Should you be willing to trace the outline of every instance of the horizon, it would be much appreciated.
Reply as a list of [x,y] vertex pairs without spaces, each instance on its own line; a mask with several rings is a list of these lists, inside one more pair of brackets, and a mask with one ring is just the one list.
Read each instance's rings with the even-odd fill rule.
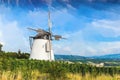
[[96,57],[107,56],[116,55],[120,55],[120,53],[115,54],[115,53],[111,54],[108,54],[98,55],[86,56],[77,55],[76,53],[76,55],[72,54],[74,55],[66,54],[54,54],[57,55],[62,55],[65,56],[63,55],[68,56],[75,56],[88,57]]
[[47,30],[48,28],[48,10],[50,10],[51,14],[51,20],[53,24],[52,29],[53,33],[56,34],[62,35],[63,37],[67,38],[67,40],[53,41],[53,47],[55,55],[59,53],[61,55],[66,54],[84,56],[97,56],[113,54],[120,54],[120,10],[120,1],[116,0],[84,0],[77,1],[75,0],[40,0],[36,1],[32,0],[25,0],[27,1],[21,0],[22,1],[16,0],[13,1],[9,0],[0,0],[0,41],[4,46],[3,45],[3,50],[8,51],[18,51],[19,49],[23,52],[30,52],[29,41],[29,36],[33,35],[33,37],[37,33],[27,30],[28,27],[35,28],[39,28]]

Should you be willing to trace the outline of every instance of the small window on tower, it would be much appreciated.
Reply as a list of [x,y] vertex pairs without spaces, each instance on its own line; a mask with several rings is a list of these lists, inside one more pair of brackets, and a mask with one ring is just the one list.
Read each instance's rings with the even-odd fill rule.
[[46,52],[50,52],[50,46],[48,41],[45,45]]
[[44,48],[44,45],[41,47]]

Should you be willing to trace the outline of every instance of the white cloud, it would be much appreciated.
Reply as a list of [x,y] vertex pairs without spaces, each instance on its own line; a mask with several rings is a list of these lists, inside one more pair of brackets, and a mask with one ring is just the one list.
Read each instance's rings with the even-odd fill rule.
[[106,42],[108,41],[103,42],[105,41],[95,41],[97,42],[86,40],[84,37],[86,36],[84,35],[89,33],[89,37],[95,34],[95,33],[99,33],[103,36],[107,38],[108,37],[112,37],[112,38],[120,36],[120,25],[119,27],[120,21],[118,20],[114,21],[104,20],[99,20],[92,22],[89,26],[77,32],[69,34],[70,33],[66,34],[68,36],[68,40],[63,40],[55,44],[59,45],[53,48],[57,49],[55,51],[55,53],[68,54],[78,55],[85,56],[89,56],[102,55],[111,54],[120,53],[120,41],[112,41],[110,42],[111,41]]
[[120,41],[115,41],[117,42],[102,42],[98,43],[98,49],[100,50],[99,53],[103,54],[116,53],[120,53]]
[[27,41],[25,36],[24,35],[23,29],[19,27],[19,25],[17,21],[8,21],[5,16],[3,17],[0,13],[0,40],[2,44],[3,42],[3,49],[6,51],[18,51],[16,50],[21,49],[23,51],[27,52],[28,50],[28,41]]
[[54,53],[61,54],[71,54],[72,50],[69,46],[64,46],[57,44],[53,46],[54,50]]
[[95,21],[94,21],[90,24],[92,24],[91,27],[92,25],[95,30],[96,28],[96,32],[97,31],[105,37],[116,37],[120,36],[120,20],[113,20],[115,21],[109,20],[97,20]]

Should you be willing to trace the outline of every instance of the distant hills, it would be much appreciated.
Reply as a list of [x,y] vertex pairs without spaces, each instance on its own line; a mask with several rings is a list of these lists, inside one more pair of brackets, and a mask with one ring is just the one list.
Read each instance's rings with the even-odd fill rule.
[[55,55],[55,59],[60,60],[81,60],[86,59],[86,57],[75,55]]
[[110,54],[109,55],[99,56],[95,56],[91,58],[103,59],[119,59],[120,61],[120,54]]
[[120,60],[120,54],[109,54],[111,55],[98,56],[87,57],[75,55],[55,55],[55,58],[58,60],[85,60],[98,59],[103,59],[116,60]]

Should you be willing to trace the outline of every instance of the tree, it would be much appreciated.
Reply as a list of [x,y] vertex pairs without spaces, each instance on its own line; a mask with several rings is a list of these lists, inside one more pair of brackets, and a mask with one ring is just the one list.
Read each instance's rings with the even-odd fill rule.
[[2,48],[3,46],[0,42],[0,52],[2,52]]

